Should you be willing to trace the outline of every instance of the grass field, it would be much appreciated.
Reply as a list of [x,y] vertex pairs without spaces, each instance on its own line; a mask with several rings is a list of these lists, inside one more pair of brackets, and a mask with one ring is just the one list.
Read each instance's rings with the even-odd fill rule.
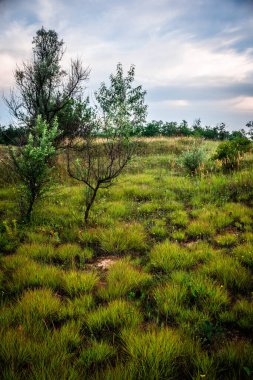
[[[173,379],[253,379],[253,188],[252,153],[245,155],[238,170],[224,174],[215,163],[206,165],[198,176],[188,177],[177,162],[178,156],[192,146],[192,140],[187,138],[169,139],[139,140],[137,153],[112,188],[101,190],[91,212],[89,226],[83,223],[85,189],[67,178],[63,159],[59,158],[58,169],[58,184],[34,211],[31,226],[20,229],[17,224],[16,190],[12,185],[0,187],[0,215],[1,219],[0,252],[0,277],[1,303],[0,326],[0,377],[5,380],[88,379],[142,380]],[[207,156],[212,156],[218,142],[197,142],[205,147]]]

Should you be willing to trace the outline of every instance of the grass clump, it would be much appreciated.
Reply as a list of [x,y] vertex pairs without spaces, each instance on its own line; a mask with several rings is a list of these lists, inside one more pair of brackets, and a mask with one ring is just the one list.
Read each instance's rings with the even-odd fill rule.
[[173,233],[172,231],[171,238],[179,242],[183,241],[187,238],[186,237],[185,231],[174,231]]
[[94,305],[94,300],[92,295],[90,294],[85,294],[78,297],[76,297],[72,299],[67,299],[63,313],[69,318],[75,318],[73,319],[83,318]]
[[218,366],[220,377],[225,380],[234,379],[251,379],[253,372],[253,346],[249,342],[244,339],[239,339],[241,340],[231,341],[226,343],[217,353],[216,358]]
[[142,272],[134,267],[126,260],[119,260],[110,267],[107,274],[106,278],[107,282],[107,286],[101,289],[99,293],[103,298],[107,299],[111,299],[119,297],[126,295],[131,291],[137,292],[146,286],[151,282],[152,278],[150,274]]
[[5,283],[4,288],[9,294],[13,293],[20,292],[24,289],[32,287],[36,287],[40,286],[49,287],[55,290],[59,289],[61,280],[62,271],[54,266],[50,265],[40,264],[33,261],[26,256],[18,255],[14,255],[5,257],[3,261],[3,265],[5,276]]
[[243,330],[252,331],[253,325],[253,302],[246,299],[239,299],[234,305],[232,309],[228,311],[221,314],[221,321],[236,325]]
[[166,328],[161,328],[159,331],[153,330],[144,332],[126,329],[122,331],[121,335],[122,343],[128,357],[131,362],[134,373],[133,379],[168,379],[177,378],[180,365],[180,361],[183,350],[182,342],[178,334],[173,330]]
[[251,243],[244,243],[246,244],[239,245],[233,249],[232,254],[232,256],[237,258],[241,263],[253,269],[253,244]]
[[43,262],[50,263],[58,264],[65,267],[69,267],[73,268],[78,267],[83,267],[86,261],[92,258],[93,253],[91,249],[87,248],[82,249],[78,244],[69,243],[61,245],[57,248],[51,244],[38,244],[35,243],[31,244],[24,244],[19,247],[18,252],[20,254],[24,254]]
[[214,241],[219,245],[223,247],[230,247],[236,244],[237,242],[237,235],[230,233],[226,233],[218,235],[214,238]]
[[158,239],[162,239],[168,235],[167,227],[166,226],[166,221],[161,219],[156,219],[152,221],[152,226],[150,227],[150,231],[151,235]]
[[99,279],[96,273],[94,272],[83,272],[71,270],[64,273],[62,276],[60,285],[62,290],[71,296],[75,296],[85,292],[93,291],[92,290],[96,285],[97,284]]
[[197,239],[198,238],[205,238],[210,237],[214,235],[216,231],[215,227],[205,220],[198,219],[190,222],[186,230],[187,235],[191,238]]
[[161,270],[167,273],[177,269],[187,269],[192,267],[201,262],[209,259],[210,255],[210,251],[207,245],[201,246],[196,245],[189,249],[182,247],[178,244],[170,241],[166,239],[164,242],[156,244],[151,251],[150,256],[150,267],[154,269]]
[[1,335],[0,344],[0,366],[2,369],[1,375],[3,379],[19,379],[20,374],[23,368],[31,364],[32,360],[32,356],[30,342],[27,338],[23,331],[12,328],[7,329],[9,330],[4,329],[0,330],[0,337]]
[[106,305],[100,307],[89,314],[86,319],[86,324],[89,329],[93,332],[98,332],[104,330],[109,331],[113,330],[117,330],[126,326],[135,326],[141,323],[143,318],[142,314],[140,312],[132,303],[120,299],[112,301]]
[[205,264],[201,270],[203,273],[207,274],[212,277],[215,278],[224,285],[232,289],[237,290],[244,291],[250,288],[252,281],[252,277],[250,273],[247,269],[240,265],[239,261],[231,257],[220,254],[214,258],[207,264]]
[[189,220],[189,218],[187,212],[183,210],[179,210],[172,212],[169,216],[170,220],[170,224],[177,227],[184,227],[188,224]]
[[98,341],[94,340],[89,345],[89,346],[84,349],[80,352],[80,356],[78,361],[80,365],[81,365],[87,369],[91,369],[95,370],[96,369],[100,366],[106,363],[115,356],[116,352],[116,348],[106,342],[102,341]]
[[97,236],[102,250],[107,253],[114,254],[120,254],[131,251],[140,251],[146,248],[146,241],[147,237],[142,225],[137,223],[133,223],[131,224],[123,225],[119,225],[113,228],[101,230]]
[[171,318],[177,321],[178,323],[183,322],[185,315],[185,310],[197,308],[199,310],[214,316],[218,315],[222,311],[229,305],[229,299],[227,291],[222,287],[214,283],[209,279],[202,276],[194,272],[187,273],[185,272],[179,271],[173,273],[172,280],[165,285],[160,286],[155,289],[153,295],[158,307],[159,312],[167,318]]

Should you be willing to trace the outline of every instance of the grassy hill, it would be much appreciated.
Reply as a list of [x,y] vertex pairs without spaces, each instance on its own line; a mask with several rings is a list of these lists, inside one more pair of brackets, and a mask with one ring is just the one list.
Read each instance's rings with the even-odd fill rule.
[[[208,162],[195,177],[186,175],[178,160],[181,153],[191,148],[194,140],[185,138],[139,139],[137,153],[112,188],[101,190],[91,214],[89,225],[85,226],[83,220],[85,191],[83,187],[67,178],[64,157],[59,157],[56,170],[57,184],[35,210],[30,227],[18,228],[17,221],[16,187],[11,183],[0,188],[0,215],[1,219],[0,242],[0,279],[1,301],[0,328],[0,367],[2,379],[106,379],[110,380],[161,379],[253,379],[253,344],[252,340],[253,318],[253,189],[252,152],[244,156],[238,170],[223,173],[218,163]],[[197,141],[205,150],[207,157],[212,157],[218,142]]]

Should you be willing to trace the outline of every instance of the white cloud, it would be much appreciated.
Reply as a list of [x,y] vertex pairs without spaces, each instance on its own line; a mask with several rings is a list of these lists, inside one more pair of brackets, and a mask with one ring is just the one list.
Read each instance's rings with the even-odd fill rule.
[[185,107],[190,105],[190,102],[188,100],[182,99],[177,99],[175,100],[170,100],[163,102],[169,107]]
[[[202,40],[184,25],[186,11],[190,6],[188,1],[182,0],[176,5],[173,0],[145,0],[125,2],[117,1],[104,2],[100,0],[74,0],[67,2],[60,0],[35,0],[31,3],[26,0],[22,0],[25,9],[29,10],[35,17],[30,20],[25,20],[13,15],[10,6],[5,19],[9,20],[0,37],[0,91],[13,85],[13,74],[16,64],[28,59],[31,54],[31,42],[36,30],[42,26],[56,30],[66,43],[66,51],[63,63],[66,68],[69,64],[71,58],[79,57],[83,60],[84,66],[91,66],[91,78],[88,91],[95,90],[102,80],[107,80],[110,73],[114,71],[117,63],[121,61],[126,70],[132,63],[136,65],[136,78],[139,83],[150,92],[157,87],[177,86],[181,88],[199,86],[203,87],[203,92],[212,90],[212,86],[224,86],[246,82],[252,71],[252,62],[253,48],[249,46],[248,50],[238,51],[233,48],[235,42],[243,38],[244,31],[237,25],[224,25],[223,33]],[[172,100],[168,100],[164,103],[154,102],[150,104],[150,108],[164,109],[175,108],[182,110],[194,112],[194,102],[183,94]],[[209,103],[210,107],[216,107],[220,110],[219,104],[223,104],[229,110],[233,109],[239,112],[248,112],[252,105],[252,97],[243,97],[218,103]],[[204,2],[195,0],[195,6],[200,6]],[[203,106],[207,107],[207,102],[202,102]]]
[[244,112],[250,112],[252,115],[253,117],[253,96],[248,96],[250,97],[240,97],[233,99],[231,103],[234,108],[239,111]]

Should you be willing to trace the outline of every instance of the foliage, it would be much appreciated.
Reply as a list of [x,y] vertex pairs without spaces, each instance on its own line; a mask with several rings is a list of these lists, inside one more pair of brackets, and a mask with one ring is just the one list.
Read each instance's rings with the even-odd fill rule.
[[49,128],[46,122],[42,120],[41,116],[37,116],[36,125],[33,133],[30,133],[27,144],[22,147],[10,150],[10,155],[13,166],[13,175],[17,177],[19,186],[21,214],[22,220],[29,222],[30,220],[34,205],[42,196],[45,192],[49,190],[50,176],[52,170],[49,166],[49,163],[55,154],[55,149],[53,145],[54,140],[58,132],[58,124],[55,118],[52,129]]
[[119,63],[116,68],[116,75],[110,74],[110,86],[106,86],[104,82],[101,84],[99,89],[95,94],[96,99],[104,117],[104,124],[101,130],[102,135],[106,137],[112,136],[128,137],[132,135],[136,135],[138,129],[141,128],[146,119],[147,107],[144,102],[144,98],[147,92],[142,90],[142,86],[133,87],[133,83],[135,78],[135,68],[132,64],[125,77],[124,76],[123,68],[121,63]]
[[[193,137],[159,138],[138,140],[139,150],[123,174],[121,182],[98,194],[93,210],[91,226],[84,226],[81,211],[83,200],[83,186],[75,183],[67,176],[65,156],[59,152],[53,173],[58,175],[59,181],[33,215],[33,224],[20,226],[15,221],[16,186],[0,187],[0,240],[3,244],[0,249],[0,357],[1,379],[61,379],[66,380],[89,379],[124,380],[149,379],[247,379],[253,377],[253,346],[251,337],[253,316],[252,290],[253,256],[252,252],[253,232],[252,190],[253,186],[252,162],[253,156],[251,152],[242,158],[242,166],[228,174],[215,169],[193,179],[185,176],[176,164],[177,157],[192,146]],[[202,141],[203,147],[211,157],[219,143],[212,141]],[[101,139],[96,139],[98,153],[101,146]]]
[[242,155],[247,152],[251,149],[251,142],[245,137],[239,137],[230,141],[226,141],[222,143],[219,145],[213,158],[216,160],[220,160],[222,162],[222,166],[226,169],[230,169],[238,167]]
[[12,92],[10,98],[5,100],[11,113],[17,120],[19,125],[29,130],[33,130],[36,124],[36,120],[39,114],[46,121],[50,128],[53,127],[54,120],[57,115],[59,122],[59,130],[61,133],[53,137],[61,140],[66,137],[72,137],[76,135],[81,125],[83,129],[85,122],[89,119],[90,113],[87,109],[88,103],[82,100],[83,84],[89,78],[89,69],[84,69],[79,60],[72,60],[69,75],[61,67],[61,63],[64,53],[64,42],[58,38],[57,33],[53,30],[45,30],[43,27],[37,31],[33,41],[33,55],[31,61],[23,64],[22,68],[17,68],[15,72],[15,77],[17,93]]
[[122,65],[118,64],[116,70],[116,75],[111,74],[109,88],[103,82],[99,89],[95,94],[98,105],[102,111],[102,116],[97,118],[94,123],[96,129],[106,140],[99,146],[96,142],[92,133],[86,137],[82,148],[78,147],[79,155],[77,159],[70,155],[70,149],[67,154],[68,162],[68,172],[71,177],[83,183],[87,187],[86,194],[84,219],[87,224],[90,210],[95,200],[99,189],[107,188],[111,186],[113,182],[120,174],[131,158],[133,151],[133,146],[129,139],[135,129],[144,122],[146,115],[146,106],[144,102],[145,91],[143,91],[141,86],[133,87],[134,76],[135,71],[132,65],[124,78]]
[[194,175],[200,172],[201,168],[204,164],[206,159],[205,154],[206,156],[205,152],[202,147],[198,147],[196,143],[192,149],[185,152],[179,157],[178,161],[179,163],[185,170],[189,175]]

